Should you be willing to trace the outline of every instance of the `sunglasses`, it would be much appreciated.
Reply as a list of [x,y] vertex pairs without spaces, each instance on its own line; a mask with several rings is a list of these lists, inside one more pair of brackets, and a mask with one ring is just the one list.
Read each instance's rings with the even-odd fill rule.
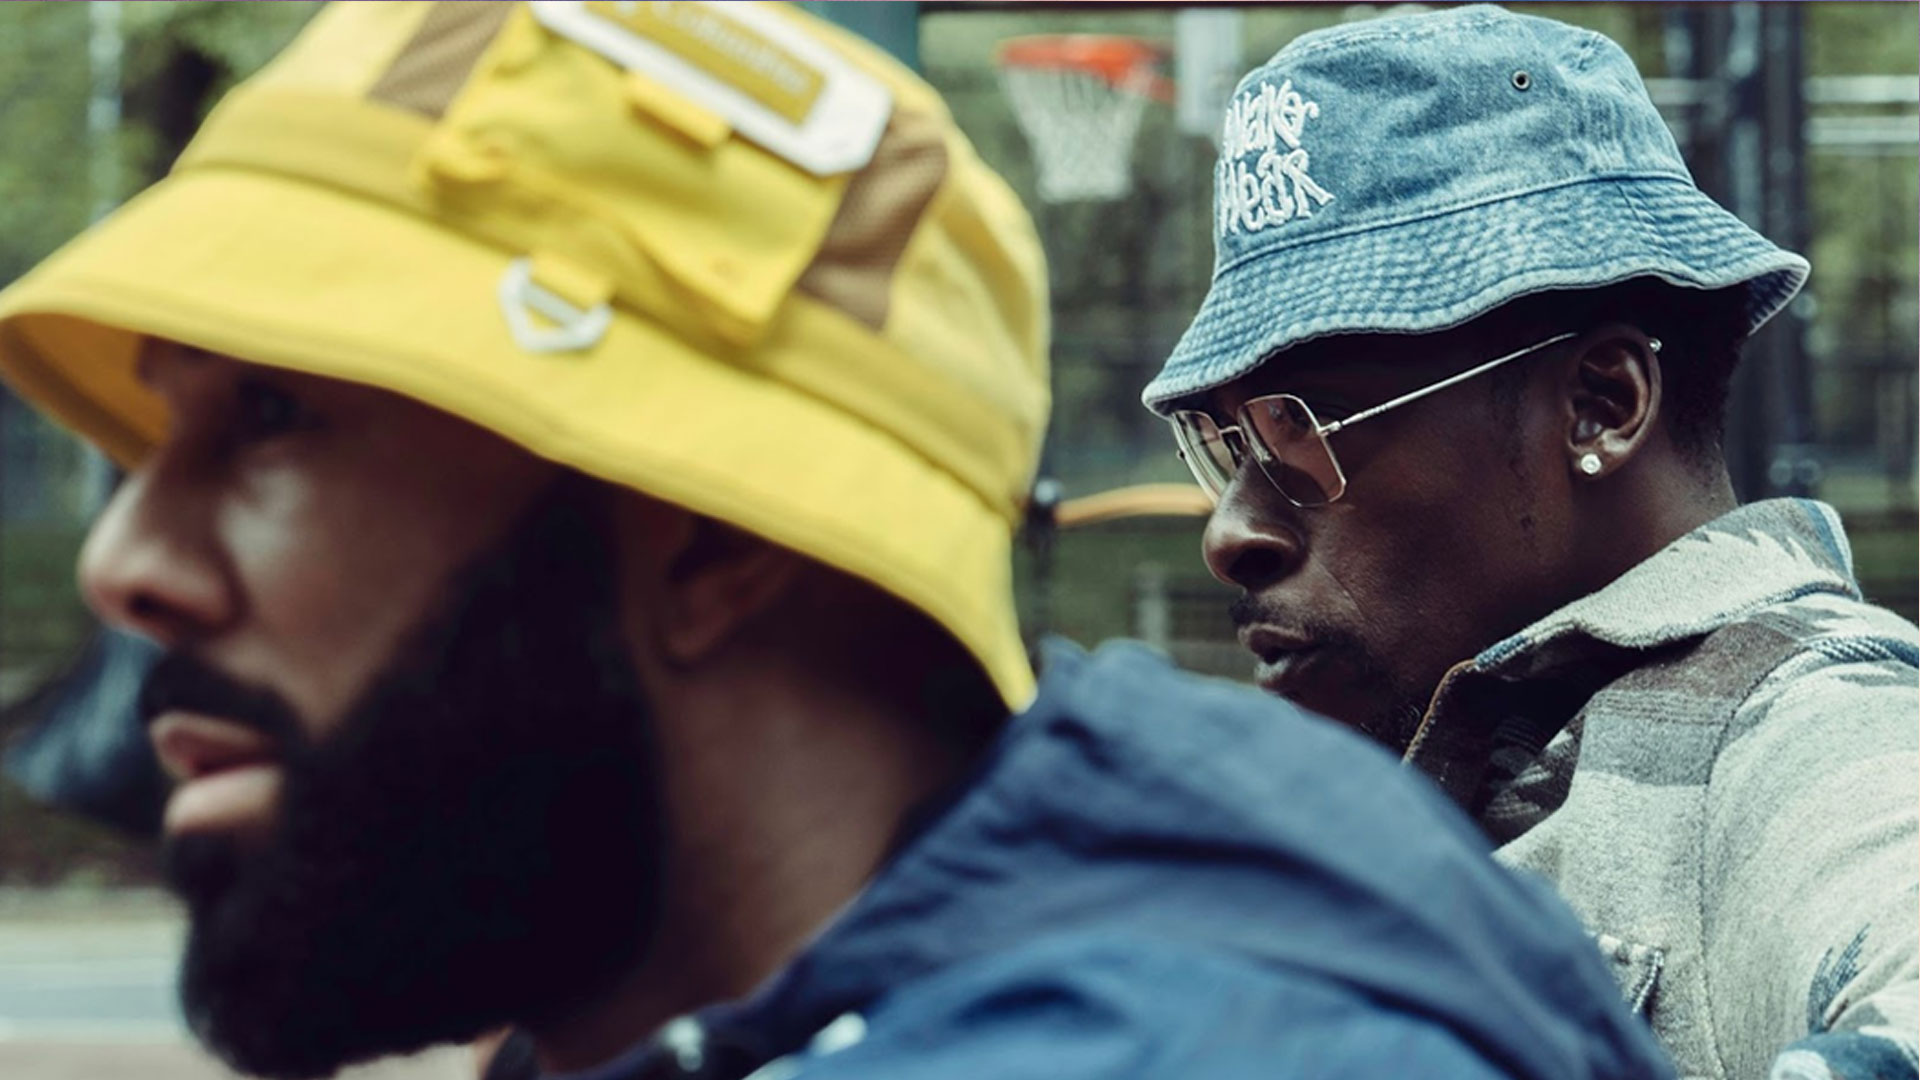
[[[1221,427],[1207,411],[1177,410],[1170,417],[1180,454],[1202,488],[1216,503],[1250,455],[1276,489],[1295,506],[1306,508],[1325,506],[1344,496],[1347,480],[1327,436],[1578,335],[1569,331],[1483,363],[1435,383],[1337,421],[1322,423],[1303,400],[1292,394],[1267,395],[1246,401],[1236,413],[1237,424]],[[1660,347],[1657,340],[1649,342],[1656,353]]]

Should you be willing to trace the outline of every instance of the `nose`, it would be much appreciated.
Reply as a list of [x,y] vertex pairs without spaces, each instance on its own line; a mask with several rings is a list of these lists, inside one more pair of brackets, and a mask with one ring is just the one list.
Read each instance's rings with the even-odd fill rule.
[[1273,504],[1281,500],[1258,470],[1248,466],[1223,493],[1203,533],[1203,557],[1212,575],[1222,583],[1255,592],[1282,580],[1297,570],[1305,558],[1305,545],[1299,531]]
[[200,493],[179,473],[167,470],[162,450],[150,465],[130,475],[95,522],[79,557],[78,578],[83,598],[102,620],[170,647],[214,633],[234,616],[234,593],[213,539],[210,508]]

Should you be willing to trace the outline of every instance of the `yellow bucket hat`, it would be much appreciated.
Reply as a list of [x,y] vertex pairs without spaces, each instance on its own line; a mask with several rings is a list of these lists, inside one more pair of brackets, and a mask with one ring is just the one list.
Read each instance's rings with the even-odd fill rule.
[[284,54],[222,101],[170,175],[0,294],[0,374],[23,396],[131,466],[164,436],[166,414],[132,374],[142,339],[156,336],[247,360],[386,388],[466,418],[556,462],[737,525],[884,588],[934,618],[975,656],[1012,708],[1034,691],[1011,600],[1010,544],[1037,458],[1048,405],[1045,270],[1028,215],[957,130],[937,93],[871,46],[802,12],[770,4],[572,0],[513,3],[445,1],[331,4]]

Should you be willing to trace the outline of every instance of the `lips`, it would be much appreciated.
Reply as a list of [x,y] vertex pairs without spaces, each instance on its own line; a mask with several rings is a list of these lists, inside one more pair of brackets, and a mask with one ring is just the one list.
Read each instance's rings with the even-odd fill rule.
[[1319,650],[1319,645],[1311,638],[1286,632],[1270,626],[1254,625],[1241,627],[1238,635],[1243,646],[1255,655],[1258,661],[1254,679],[1265,691],[1284,696],[1301,681],[1302,674]]
[[154,719],[149,728],[149,737],[165,771],[177,781],[189,781],[214,773],[271,760],[278,746],[271,737],[238,723],[192,713],[169,711]]
[[166,831],[171,834],[205,831],[260,831],[272,820],[284,778],[275,740],[253,728],[231,721],[187,712],[169,711],[155,718],[147,731],[164,770],[178,782],[163,817]]

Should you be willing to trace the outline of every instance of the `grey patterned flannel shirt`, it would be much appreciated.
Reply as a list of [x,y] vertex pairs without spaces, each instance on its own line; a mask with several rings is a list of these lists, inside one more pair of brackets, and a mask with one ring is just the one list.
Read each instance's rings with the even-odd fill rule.
[[1744,506],[1688,534],[1613,582],[1455,668],[1443,682],[1406,757],[1473,812],[1498,845],[1498,859],[1549,877],[1594,933],[1631,1004],[1645,1013],[1684,1077],[1809,1080],[1915,1077],[1920,1030],[1920,838],[1920,634],[1912,623],[1861,600],[1839,516],[1823,503],[1783,498]]

